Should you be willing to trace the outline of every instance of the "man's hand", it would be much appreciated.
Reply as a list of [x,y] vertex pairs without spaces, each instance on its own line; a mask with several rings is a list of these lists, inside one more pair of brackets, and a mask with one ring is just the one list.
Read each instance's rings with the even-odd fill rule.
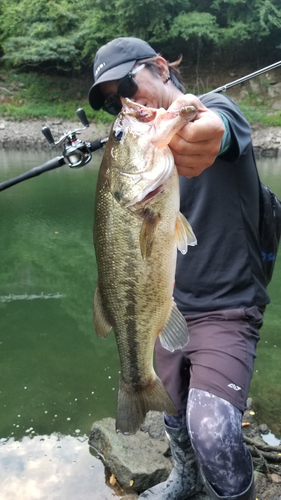
[[176,166],[179,174],[190,178],[199,175],[207,168],[213,164],[221,148],[221,143],[225,128],[222,119],[217,114],[205,107],[197,97],[191,94],[188,94],[176,99],[170,107],[169,111],[176,110],[187,105],[193,105],[198,109],[198,113],[194,121],[187,124],[174,136],[169,145],[174,156]]

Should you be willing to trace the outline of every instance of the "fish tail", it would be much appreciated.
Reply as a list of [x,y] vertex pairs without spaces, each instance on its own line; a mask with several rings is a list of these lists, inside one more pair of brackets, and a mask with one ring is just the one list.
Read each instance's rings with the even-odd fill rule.
[[120,432],[124,434],[135,434],[143,422],[148,411],[164,411],[169,414],[177,415],[177,411],[162,383],[160,379],[156,376],[152,383],[140,389],[135,390],[133,387],[128,387],[120,378],[116,418],[116,432]]

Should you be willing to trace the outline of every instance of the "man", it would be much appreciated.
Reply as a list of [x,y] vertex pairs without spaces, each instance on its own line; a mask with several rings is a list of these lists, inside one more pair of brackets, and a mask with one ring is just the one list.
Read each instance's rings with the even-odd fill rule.
[[254,158],[249,125],[237,106],[225,96],[213,93],[198,98],[192,94],[185,95],[178,68],[178,62],[170,64],[143,40],[132,38],[117,38],[99,49],[94,62],[94,83],[89,93],[90,104],[95,109],[101,108],[114,115],[121,111],[123,98],[127,97],[145,106],[175,110],[184,105],[193,105],[199,110],[196,119],[182,128],[169,144],[180,176],[181,211],[189,220],[198,240],[198,247],[191,247],[187,255],[178,255],[174,297],[178,307],[186,319],[191,339],[185,347],[172,353],[162,348],[160,342],[156,342],[156,359],[158,373],[178,410],[178,417],[165,416],[165,425],[175,466],[168,480],[142,493],[141,498],[160,500],[186,500],[201,490],[203,477],[208,496],[213,499],[255,500],[253,468],[250,454],[244,445],[241,427],[242,414],[245,408],[264,309],[269,300],[262,268],[259,240],[259,181]]

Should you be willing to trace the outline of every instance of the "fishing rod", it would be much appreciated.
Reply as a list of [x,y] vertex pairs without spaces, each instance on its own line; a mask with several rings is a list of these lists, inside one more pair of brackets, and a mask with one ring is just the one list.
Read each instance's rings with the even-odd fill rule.
[[[83,109],[79,108],[76,112],[84,127],[67,133],[65,133],[56,143],[49,127],[43,127],[41,131],[51,146],[55,146],[63,144],[63,154],[47,162],[40,166],[34,168],[21,175],[6,181],[0,183],[0,192],[16,184],[28,179],[39,175],[44,172],[60,167],[66,164],[72,168],[79,168],[89,163],[92,157],[91,153],[103,148],[106,144],[109,138],[99,139],[92,142],[86,142],[78,139],[77,136],[83,130],[89,127],[89,122]],[[281,66],[281,61],[278,62],[256,71],[236,80],[225,84],[200,96],[201,97],[208,94],[225,92],[230,88]]]
[[281,66],[281,61],[278,61],[278,62],[256,71],[236,80],[232,82],[226,84],[206,93],[205,95],[212,93],[216,93],[225,92],[230,88],[237,85],[242,83],[250,79],[258,76],[266,72],[277,68]]
[[91,153],[104,147],[108,139],[100,139],[90,142],[86,142],[78,139],[77,134],[89,127],[89,122],[83,109],[79,108],[76,112],[84,127],[64,134],[59,140],[55,142],[50,127],[44,126],[41,131],[47,140],[52,147],[62,144],[63,146],[63,151],[62,155],[55,158],[16,177],[0,183],[0,192],[12,186],[30,178],[37,176],[43,173],[60,167],[66,164],[72,168],[79,168],[89,163],[92,157]]

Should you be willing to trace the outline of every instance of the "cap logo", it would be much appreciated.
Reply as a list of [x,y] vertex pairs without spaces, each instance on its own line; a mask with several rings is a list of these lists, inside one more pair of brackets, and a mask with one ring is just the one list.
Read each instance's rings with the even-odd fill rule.
[[95,78],[97,76],[100,71],[105,65],[105,63],[101,63],[97,68],[95,72]]

